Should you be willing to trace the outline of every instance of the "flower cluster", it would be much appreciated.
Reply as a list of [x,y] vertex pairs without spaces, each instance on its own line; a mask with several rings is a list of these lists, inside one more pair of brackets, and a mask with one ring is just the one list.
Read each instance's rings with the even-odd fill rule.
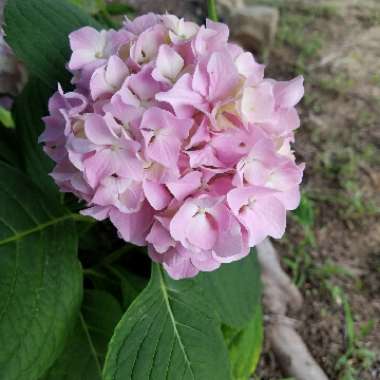
[[294,131],[301,124],[295,107],[303,95],[303,77],[298,77],[286,83],[264,78],[264,66],[256,62],[252,54],[229,42],[229,29],[225,24],[208,21],[203,27],[168,14],[164,15],[147,14],[132,21],[127,20],[121,30],[98,31],[87,26],[69,35],[72,54],[68,67],[73,75],[74,92],[64,93],[60,87],[49,101],[49,116],[44,118],[46,129],[40,138],[46,152],[56,163],[52,176],[63,192],[71,192],[87,203],[88,208],[82,212],[99,220],[110,219],[123,239],[138,245],[148,245],[149,257],[163,265],[167,272],[175,279],[195,276],[200,271],[210,271],[248,255],[250,249],[268,236],[279,238],[283,235],[286,223],[286,211],[297,208],[300,196],[299,189],[304,166],[296,164],[290,145],[294,139]]

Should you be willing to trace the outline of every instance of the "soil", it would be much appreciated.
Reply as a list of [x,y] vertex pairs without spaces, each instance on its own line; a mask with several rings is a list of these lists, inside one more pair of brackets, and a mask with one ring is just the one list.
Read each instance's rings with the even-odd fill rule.
[[[316,360],[332,380],[370,380],[380,379],[380,153],[380,3],[376,1],[358,1],[342,0],[321,2],[311,1],[264,1],[280,8],[280,22],[276,42],[269,54],[267,72],[276,79],[288,79],[300,73],[305,77],[305,97],[300,107],[302,125],[296,135],[295,149],[300,161],[306,162],[307,167],[303,184],[304,197],[312,208],[314,216],[310,229],[299,218],[290,217],[286,237],[275,244],[283,259],[283,263],[290,276],[300,283],[300,289],[304,296],[304,305],[301,312],[293,316],[298,322],[298,329]],[[255,379],[280,379],[284,378],[266,344]],[[344,309],[345,299],[350,308],[354,325],[355,337],[349,332],[349,311]],[[339,362],[349,349],[351,335],[354,351],[340,367]],[[307,227],[315,238],[315,242],[306,241]],[[361,354],[362,350],[369,350],[369,356]]]

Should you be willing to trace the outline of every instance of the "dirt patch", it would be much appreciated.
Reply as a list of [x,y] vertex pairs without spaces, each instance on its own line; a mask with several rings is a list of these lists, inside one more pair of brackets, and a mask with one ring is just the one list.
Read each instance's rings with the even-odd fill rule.
[[[268,71],[273,77],[287,79],[297,74],[305,75],[306,95],[300,107],[303,124],[297,135],[296,149],[300,159],[307,164],[303,188],[305,202],[313,214],[312,222],[303,216],[290,218],[287,236],[276,245],[283,255],[286,268],[300,286],[305,298],[302,313],[293,317],[299,321],[299,330],[317,361],[332,380],[374,380],[380,378],[380,199],[380,106],[380,3],[342,1],[339,2],[298,2],[264,1],[280,8],[280,23],[276,45],[269,58]],[[270,348],[266,347],[256,376],[258,380],[283,378],[270,352]]]

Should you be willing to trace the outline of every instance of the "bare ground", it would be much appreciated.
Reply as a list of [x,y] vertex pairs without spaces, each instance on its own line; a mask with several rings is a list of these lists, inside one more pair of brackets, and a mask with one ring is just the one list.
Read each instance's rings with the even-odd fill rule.
[[[300,107],[303,124],[296,136],[296,149],[300,160],[307,164],[303,187],[304,203],[296,216],[290,218],[287,236],[276,244],[282,254],[284,266],[299,286],[305,298],[305,303],[301,314],[292,316],[298,321],[298,328],[314,356],[332,380],[380,380],[380,160],[380,3],[376,1],[263,1],[280,8],[280,24],[275,45],[271,50],[268,60],[268,71],[273,77],[287,79],[300,73],[305,77],[306,95]],[[274,380],[284,378],[267,346],[255,378]]]

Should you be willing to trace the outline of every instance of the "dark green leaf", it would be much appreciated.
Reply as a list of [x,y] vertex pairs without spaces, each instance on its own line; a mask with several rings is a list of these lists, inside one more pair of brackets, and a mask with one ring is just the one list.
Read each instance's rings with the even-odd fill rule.
[[165,274],[159,265],[153,263],[152,277],[148,286],[133,303],[117,326],[109,347],[104,370],[104,380],[145,379],[160,380],[165,379],[181,380],[185,379],[202,380],[219,380],[230,379],[230,369],[228,361],[228,355],[216,317],[211,311],[206,300],[193,280],[174,281]]
[[15,167],[20,167],[21,164],[20,159],[18,152],[18,142],[16,137],[16,133],[14,129],[7,129],[0,126],[0,160],[4,161],[11,165]]
[[224,332],[228,347],[233,375],[233,380],[248,380],[253,373],[258,363],[262,347],[263,337],[263,327],[261,306],[258,304],[255,310],[253,317],[246,327],[240,330],[232,328],[225,327]]
[[64,351],[54,364],[40,380],[102,380],[101,375],[101,369],[99,364],[96,359],[96,352],[95,352],[84,321],[82,315],[80,315],[73,331],[68,338]]
[[135,11],[130,5],[121,3],[107,3],[107,12],[112,15],[134,15],[135,13]]
[[126,270],[120,266],[113,266],[109,267],[109,271],[120,280],[120,283],[124,309],[127,309],[134,300],[141,292],[145,288],[147,284],[147,280],[144,278]]
[[115,327],[122,315],[121,307],[115,298],[106,292],[94,290],[87,290],[85,294],[82,308],[82,312],[78,320],[74,331],[69,338],[62,354],[41,380],[101,380],[101,368],[107,348],[108,343],[113,333]]
[[20,96],[16,100],[13,109],[16,125],[16,132],[19,149],[23,159],[24,169],[40,188],[45,192],[59,196],[58,189],[49,175],[53,167],[53,161],[43,152],[41,144],[38,144],[38,138],[44,128],[42,117],[47,115],[47,105],[49,96],[51,91],[37,78],[31,78]]
[[251,319],[256,307],[260,302],[261,292],[260,269],[256,252],[253,248],[249,255],[245,258],[234,263],[222,265],[220,269],[210,273],[202,273],[196,277],[195,281],[204,289],[205,294],[213,304],[220,317],[222,323],[230,326],[241,327],[248,323]]
[[0,343],[0,379],[13,380],[34,380],[39,378],[52,364],[63,349],[67,335],[74,324],[82,298],[82,274],[79,262],[76,257],[77,249],[77,239],[73,217],[39,190],[33,183],[16,170],[0,162]]
[[15,52],[18,58],[24,61],[30,73],[41,80],[52,89],[56,89],[57,81],[64,86],[68,84],[70,77],[65,68],[70,56],[68,34],[74,30],[86,25],[99,26],[95,21],[78,7],[64,0],[8,0],[4,10],[6,39]]
[[104,291],[96,290],[89,290],[85,292],[82,310],[83,317],[92,340],[94,348],[97,354],[97,361],[103,365],[107,349],[107,346],[113,334],[115,326],[120,320],[123,313],[119,302],[110,294]]

